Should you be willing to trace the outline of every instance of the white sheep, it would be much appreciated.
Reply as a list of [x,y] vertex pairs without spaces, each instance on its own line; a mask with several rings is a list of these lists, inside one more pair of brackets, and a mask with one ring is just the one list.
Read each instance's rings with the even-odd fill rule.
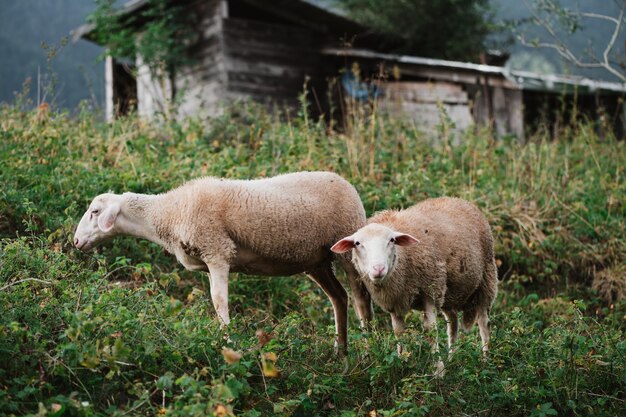
[[[284,276],[304,272],[324,290],[333,305],[338,344],[347,350],[347,293],[333,273],[332,262],[335,256],[328,248],[342,236],[352,233],[365,224],[366,217],[361,201],[354,187],[337,174],[326,172],[298,172],[264,179],[248,180],[230,180],[209,177],[193,180],[164,194],[154,195],[127,193],[119,195],[109,193],[97,196],[81,219],[75,234],[75,246],[82,250],[89,250],[102,241],[117,235],[130,235],[155,242],[174,254],[180,263],[189,270],[209,272],[211,297],[216,311],[223,325],[229,324],[228,293],[229,271],[268,276]],[[338,256],[346,271],[355,300],[355,305],[362,323],[370,319],[372,313],[369,295],[361,283],[353,266],[345,256]]]
[[330,250],[344,254],[352,249],[353,261],[374,301],[390,314],[394,332],[397,336],[404,331],[404,317],[410,309],[424,310],[424,327],[427,332],[436,324],[436,310],[442,310],[447,320],[448,347],[451,351],[458,334],[458,312],[462,312],[464,328],[470,329],[477,320],[479,327],[483,352],[487,351],[490,337],[489,326],[490,309],[497,293],[497,271],[494,257],[493,240],[489,224],[477,207],[461,199],[446,197],[426,200],[404,210],[398,211],[389,210],[377,214],[368,220],[368,224],[353,234],[337,242]]

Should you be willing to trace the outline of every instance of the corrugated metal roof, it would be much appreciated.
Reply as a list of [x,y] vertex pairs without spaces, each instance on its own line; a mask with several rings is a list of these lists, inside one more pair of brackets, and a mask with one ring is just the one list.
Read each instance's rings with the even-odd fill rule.
[[323,48],[322,53],[329,55],[348,56],[375,59],[379,59],[401,63],[429,66],[468,70],[484,73],[501,74],[503,67],[453,61],[412,56],[383,53],[368,50],[351,48],[331,48]]
[[609,91],[621,93],[626,92],[626,83],[621,83],[596,80],[580,76],[553,74],[541,74],[532,72],[515,70],[509,70],[505,68],[506,72],[504,74],[509,80],[519,85],[524,89],[530,90],[547,91],[553,91],[557,92],[578,90],[580,92],[582,87],[586,92],[603,91]]
[[381,53],[368,50],[349,48],[323,48],[322,53],[327,55],[346,56],[358,58],[376,59],[404,64],[429,67],[436,67],[454,70],[461,70],[484,74],[499,75],[508,80],[521,89],[528,90],[562,92],[568,92],[576,90],[580,92],[608,91],[620,93],[626,92],[626,83],[620,83],[595,80],[586,77],[552,74],[542,74],[525,71],[511,70],[505,67],[487,65],[427,58],[412,56]]

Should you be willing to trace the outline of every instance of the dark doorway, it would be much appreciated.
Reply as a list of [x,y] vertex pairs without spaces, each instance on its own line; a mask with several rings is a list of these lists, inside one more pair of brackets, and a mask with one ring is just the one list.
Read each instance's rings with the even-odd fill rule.
[[137,84],[135,66],[126,62],[120,61],[113,59],[113,101],[115,117],[125,116],[137,110]]

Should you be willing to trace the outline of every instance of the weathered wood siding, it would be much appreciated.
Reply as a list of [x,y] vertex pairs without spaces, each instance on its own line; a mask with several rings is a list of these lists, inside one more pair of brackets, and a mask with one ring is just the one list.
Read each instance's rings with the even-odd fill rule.
[[221,0],[208,0],[192,3],[189,13],[193,17],[194,25],[197,29],[197,36],[189,46],[187,59],[189,64],[180,68],[173,74],[167,74],[163,72],[156,74],[143,63],[141,57],[136,58],[137,73],[138,115],[151,118],[160,113],[169,114],[173,101],[177,103],[177,116],[181,118],[187,116],[213,116],[217,114],[225,97],[225,89],[226,81],[224,69],[223,39],[222,32],[222,9],[225,3]]
[[260,102],[296,108],[298,104],[298,97],[303,91],[307,79],[309,90],[314,89],[320,98],[325,95],[327,70],[319,50],[323,41],[322,36],[307,28],[272,22],[266,22],[241,18],[228,18],[228,4],[222,0],[211,0],[194,3],[193,13],[197,21],[198,37],[188,49],[189,64],[177,70],[170,83],[165,77],[155,77],[138,61],[139,114],[149,117],[159,112],[166,112],[172,100],[176,100],[179,117],[191,116],[216,116],[226,103],[241,98],[249,98]]
[[437,125],[441,124],[443,115],[442,110],[448,115],[455,125],[455,130],[460,132],[473,125],[474,121],[470,111],[468,95],[460,85],[446,82],[385,82],[380,84],[385,96],[380,101],[379,108],[396,116],[407,117],[415,123],[416,127],[426,132],[431,132],[435,130]]
[[507,135],[514,135],[520,140],[524,140],[524,111],[522,90],[503,87],[499,84],[494,85],[494,79],[487,80],[481,77],[479,83],[468,85],[466,87],[472,101],[472,112],[477,124],[485,126],[489,126],[493,127],[499,137]]
[[319,35],[305,28],[243,19],[230,18],[224,20],[225,67],[227,80],[227,98],[234,99],[245,97],[267,103],[271,102],[293,106],[297,106],[297,97],[302,92],[306,76],[310,78],[309,87],[315,88],[318,95],[323,93],[325,78],[325,68],[319,51],[320,45]]
[[144,63],[140,55],[135,59],[137,70],[136,80],[137,86],[137,114],[142,117],[151,118],[159,114],[168,114],[172,97],[172,84],[170,76],[162,71],[154,72]]
[[207,0],[200,2],[195,2],[192,11],[197,22],[198,38],[190,47],[188,53],[189,64],[178,70],[174,77],[175,98],[178,103],[178,117],[193,116],[216,116],[220,111],[225,99],[226,85],[225,62],[223,36],[223,26],[224,2],[219,0]]

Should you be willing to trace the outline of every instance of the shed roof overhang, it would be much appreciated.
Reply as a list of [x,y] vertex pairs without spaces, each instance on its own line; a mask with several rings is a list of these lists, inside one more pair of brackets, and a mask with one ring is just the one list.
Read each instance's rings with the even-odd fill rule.
[[[369,59],[402,64],[408,67],[415,67],[428,68],[447,71],[446,77],[454,81],[462,82],[472,79],[467,75],[482,76],[496,76],[503,81],[502,86],[514,89],[560,93],[592,93],[600,91],[618,94],[626,94],[626,83],[620,83],[597,80],[579,76],[552,74],[542,74],[525,71],[511,70],[506,67],[487,65],[403,55],[381,53],[369,50],[349,48],[323,48],[322,53],[326,55]],[[433,70],[427,73],[434,74]]]
[[[146,8],[147,8],[149,0],[129,0],[128,2],[124,3],[116,13],[122,16],[128,16],[133,15]],[[82,39],[86,39],[96,43],[96,41],[94,37],[95,23],[86,23],[71,31],[72,40],[76,42]]]
[[[248,5],[264,9],[282,18],[317,31],[333,33],[346,38],[346,42],[362,41],[369,46],[379,44],[396,45],[399,41],[393,36],[381,34],[354,21],[342,15],[303,0],[274,0],[270,1],[260,0],[236,0]],[[130,0],[120,7],[117,13],[122,16],[132,17],[150,7],[150,0]],[[95,24],[87,23],[72,31],[72,40],[86,39],[95,42],[94,34]],[[171,0],[172,4],[188,3],[194,0]],[[142,21],[136,21],[134,25],[140,25]]]

